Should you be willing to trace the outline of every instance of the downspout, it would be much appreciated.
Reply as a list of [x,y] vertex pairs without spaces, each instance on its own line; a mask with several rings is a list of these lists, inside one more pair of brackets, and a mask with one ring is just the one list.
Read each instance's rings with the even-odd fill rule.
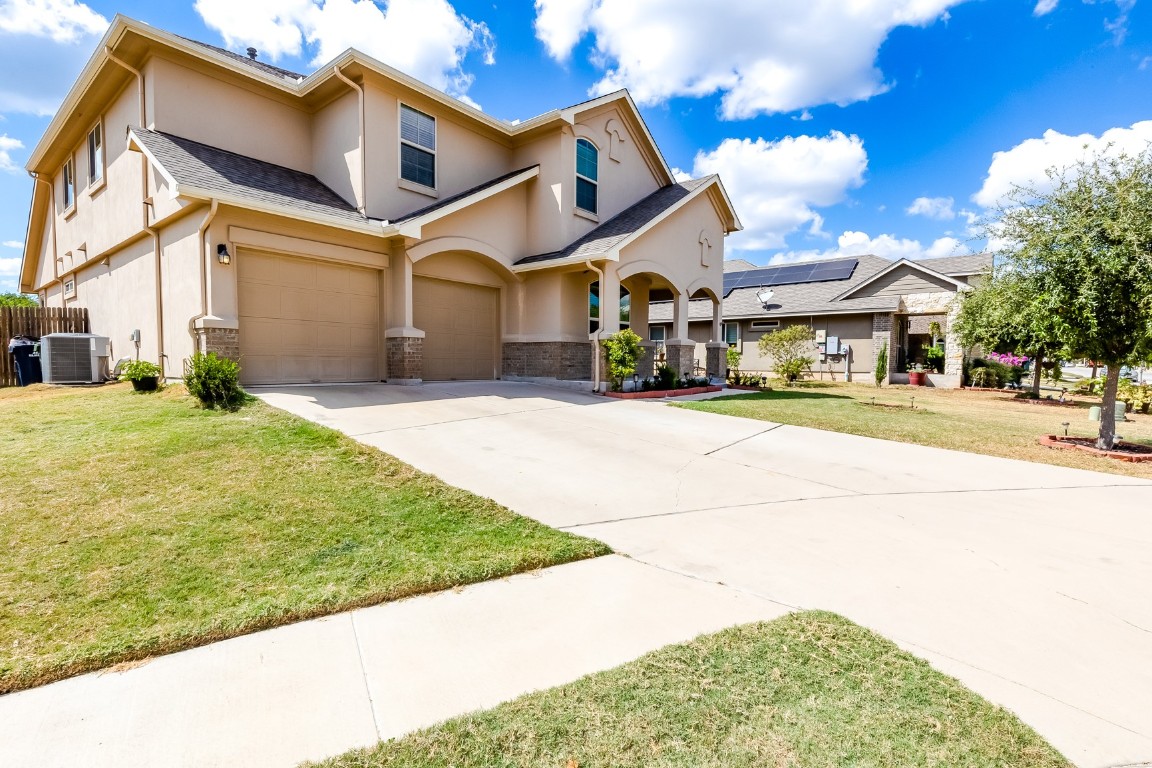
[[[158,362],[162,370],[162,378],[166,378],[166,356],[164,350],[164,337],[162,277],[162,259],[159,232],[151,226],[149,211],[151,204],[148,191],[148,158],[141,153],[141,178],[142,230],[150,235],[153,241],[155,277],[156,325]],[[139,124],[140,129],[146,129],[146,96],[144,76],[141,72],[113,54],[110,46],[105,46],[105,54],[109,60],[129,71],[136,77],[138,86]]]
[[52,231],[52,245],[53,275],[61,290],[62,305],[66,304],[63,295],[63,281],[59,274],[59,259],[57,247],[57,232],[55,187],[52,182],[41,177],[39,173],[34,171],[28,171],[30,177],[36,182],[45,184],[49,187]]
[[196,337],[195,323],[210,315],[207,280],[210,267],[209,260],[209,250],[206,245],[206,231],[216,216],[218,208],[218,200],[213,197],[209,210],[198,229],[199,244],[201,312],[190,319],[188,325],[195,347]]
[[[603,322],[603,313],[601,312],[601,322],[598,322],[597,329],[593,335],[594,346],[592,355],[593,357],[594,379],[594,392],[598,394],[600,386],[600,339]],[[585,265],[591,270],[597,274],[602,291],[604,275],[603,271],[595,266],[590,260],[586,260]]]
[[366,173],[366,119],[365,94],[363,86],[346,77],[339,67],[334,67],[334,74],[358,93],[358,111],[360,159],[360,204],[358,210],[362,216],[366,216],[367,202]]

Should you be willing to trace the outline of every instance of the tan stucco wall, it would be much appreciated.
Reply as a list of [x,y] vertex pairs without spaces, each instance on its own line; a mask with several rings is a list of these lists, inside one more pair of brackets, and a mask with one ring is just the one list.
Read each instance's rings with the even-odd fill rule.
[[312,145],[312,172],[322,182],[351,204],[360,205],[360,154],[359,121],[359,96],[350,90],[327,105],[313,116]]
[[[656,227],[622,250],[618,272],[627,277],[636,270],[657,272],[669,280],[679,290],[690,290],[695,286],[707,286],[718,296],[722,294],[724,238],[722,222],[706,193],[700,195],[673,213]],[[708,268],[701,266],[701,234],[702,230],[711,245],[707,252]]]
[[441,238],[465,238],[475,242],[475,247],[492,256],[509,269],[517,259],[527,254],[527,231],[526,210],[528,195],[527,188],[535,182],[530,180],[423,227],[420,250],[425,251]]
[[307,111],[288,102],[288,97],[274,98],[270,92],[230,75],[227,80],[187,67],[155,55],[145,67],[145,77],[154,84],[151,109],[156,129],[262,160],[306,172],[312,172],[312,154],[311,117]]

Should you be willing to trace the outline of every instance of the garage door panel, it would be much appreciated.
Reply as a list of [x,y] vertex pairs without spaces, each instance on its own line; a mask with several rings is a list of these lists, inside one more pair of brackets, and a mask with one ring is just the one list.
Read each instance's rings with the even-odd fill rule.
[[496,288],[419,277],[414,280],[414,324],[425,333],[423,358],[424,378],[430,380],[492,379],[498,375],[498,318],[499,292]]
[[239,260],[239,300],[242,379],[248,384],[356,381],[371,381],[379,378],[379,273],[373,270],[245,250]]

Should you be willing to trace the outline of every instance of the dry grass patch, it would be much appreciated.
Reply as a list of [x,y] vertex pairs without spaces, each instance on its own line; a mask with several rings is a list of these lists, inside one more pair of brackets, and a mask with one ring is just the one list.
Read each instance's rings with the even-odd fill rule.
[[0,390],[0,543],[6,554],[0,561],[0,693],[301,619],[607,553],[603,544],[551,529],[441,481],[333,431],[255,402],[234,413],[201,410],[178,386],[150,395],[133,394],[128,384],[94,388],[39,387]]
[[618,766],[741,768],[808,768],[914,766],[922,767],[985,766],[1001,768],[1062,768],[1071,765],[1014,715],[993,705],[890,642],[836,615],[820,612],[791,614],[772,622],[746,625],[659,650],[614,670],[592,675],[569,685],[523,697],[486,712],[465,716],[374,748],[352,752],[321,764],[327,768],[530,768],[606,768]]
[[[1101,458],[1078,451],[1064,451],[1040,446],[1037,439],[1044,434],[1063,434],[1062,422],[1069,422],[1070,435],[1094,436],[1099,424],[1088,421],[1088,408],[1100,401],[1080,398],[1076,407],[1021,402],[1008,393],[898,386],[878,388],[862,384],[812,383],[803,386],[696,402],[676,403],[679,407],[924,445],[1152,479],[1152,463],[1134,464]],[[1128,441],[1152,445],[1152,415],[1128,414],[1129,421],[1117,424],[1117,432]],[[909,406],[913,397],[917,408],[870,407],[873,397],[878,405]]]

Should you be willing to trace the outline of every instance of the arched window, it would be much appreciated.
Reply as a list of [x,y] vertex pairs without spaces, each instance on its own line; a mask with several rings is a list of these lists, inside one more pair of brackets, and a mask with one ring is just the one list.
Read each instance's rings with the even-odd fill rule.
[[581,138],[576,141],[576,207],[591,213],[597,213],[598,171],[598,151],[592,142]]
[[[594,333],[599,329],[600,309],[600,299],[599,282],[595,281],[590,284],[589,295],[589,333]],[[630,328],[630,292],[621,285],[620,294],[620,329]]]

